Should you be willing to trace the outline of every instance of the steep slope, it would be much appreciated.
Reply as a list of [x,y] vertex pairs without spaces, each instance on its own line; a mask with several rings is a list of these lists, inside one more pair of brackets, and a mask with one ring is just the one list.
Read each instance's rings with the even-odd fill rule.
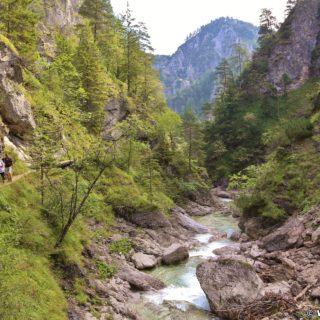
[[[223,99],[218,100],[213,111],[214,119],[207,127],[207,164],[214,180],[229,177],[231,181],[230,187],[239,188],[244,191],[237,203],[242,210],[244,223],[252,218],[259,218],[255,229],[257,233],[262,232],[265,225],[277,223],[294,214],[307,212],[314,206],[319,204],[319,132],[320,118],[319,99],[318,46],[320,28],[319,1],[305,0],[298,2],[279,31],[264,40],[261,47],[254,56],[251,66],[243,73],[237,83],[232,83]],[[291,81],[285,88],[282,84],[283,74],[287,74]]]
[[[131,262],[133,252],[154,254],[155,263],[160,262],[165,247],[188,239],[190,223],[183,222],[183,214],[178,212],[172,220],[175,203],[208,188],[206,171],[200,164],[201,158],[195,151],[191,154],[182,119],[166,105],[160,81],[152,64],[152,55],[145,50],[145,30],[130,28],[132,13],[127,11],[127,21],[121,21],[115,16],[108,0],[81,0],[81,18],[78,12],[80,0],[48,0],[41,2],[17,1],[10,6],[0,4],[0,147],[13,158],[15,176],[28,173],[2,186],[0,197],[0,319],[52,320],[79,319],[138,319],[129,304],[132,293],[130,288],[141,290],[159,289],[165,286],[162,282],[137,270]],[[165,242],[156,241],[156,246],[144,237],[144,227],[154,229]],[[6,20],[15,22],[8,31]],[[123,225],[124,219],[130,224],[130,231]],[[27,157],[17,158],[20,151]]]
[[253,79],[248,78],[254,83],[247,84],[257,89],[267,90],[264,85],[266,83],[270,84],[279,92],[283,91],[283,78],[284,74],[288,78],[287,82],[287,90],[296,89],[303,85],[305,81],[312,77],[320,75],[319,63],[320,19],[319,21],[320,7],[320,3],[316,0],[310,0],[306,1],[299,1],[286,20],[281,26],[278,32],[263,43],[261,48],[255,55],[253,63],[250,71]]
[[251,24],[230,18],[221,18],[213,21],[209,24],[201,27],[200,30],[193,35],[171,56],[158,56],[155,63],[155,67],[160,71],[161,77],[165,87],[165,92],[169,105],[176,111],[181,112],[185,106],[189,104],[193,105],[198,111],[204,101],[210,101],[215,91],[212,73],[223,58],[228,58],[234,54],[233,47],[235,43],[243,43],[251,53],[256,46],[258,28]]
[[[256,298],[248,302],[242,302],[228,314],[221,315],[226,319],[233,319],[239,317],[231,314],[235,310],[241,310],[239,318],[261,319],[265,317],[271,320],[305,318],[304,309],[316,310],[319,304],[320,266],[319,262],[320,242],[320,211],[319,172],[320,146],[319,60],[320,2],[316,0],[300,0],[278,32],[270,32],[260,39],[261,47],[254,56],[251,66],[247,68],[236,83],[231,83],[226,94],[216,101],[213,116],[214,120],[207,127],[207,163],[214,180],[225,182],[225,178],[229,179],[229,188],[237,190],[239,196],[235,201],[240,213],[241,238],[244,242],[237,257],[230,257],[228,250],[225,258],[221,257],[226,274],[237,261],[247,259],[251,260],[255,272],[264,281],[265,290],[261,294],[269,293],[262,299]],[[283,308],[278,311],[279,301],[285,297]],[[214,264],[207,273],[215,271]],[[231,293],[226,299],[230,302]],[[256,315],[253,310],[259,310]]]

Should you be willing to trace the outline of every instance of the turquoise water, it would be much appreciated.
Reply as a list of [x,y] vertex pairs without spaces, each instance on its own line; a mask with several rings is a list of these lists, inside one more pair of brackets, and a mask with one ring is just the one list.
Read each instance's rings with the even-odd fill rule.
[[[139,308],[141,320],[205,320],[218,319],[209,312],[209,306],[206,297],[201,288],[196,276],[196,268],[199,263],[204,260],[214,256],[212,250],[228,245],[232,241],[225,239],[209,243],[212,234],[205,234],[203,235],[197,235],[196,238],[201,244],[199,247],[191,251],[189,260],[185,263],[174,266],[162,266],[157,268],[150,273],[161,280],[168,286],[166,288],[157,292],[151,292],[144,295],[144,303]],[[212,214],[207,216],[194,218],[196,221],[204,225],[214,231],[226,232],[229,234],[233,231],[238,230],[238,221],[230,216],[224,216],[216,214]]]

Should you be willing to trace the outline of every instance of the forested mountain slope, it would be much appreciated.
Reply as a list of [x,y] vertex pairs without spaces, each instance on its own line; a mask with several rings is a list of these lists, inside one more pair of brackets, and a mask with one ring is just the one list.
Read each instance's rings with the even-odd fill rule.
[[[115,215],[127,215],[128,219],[135,215],[150,215],[147,221],[161,220],[171,226],[165,217],[188,194],[207,188],[205,169],[200,166],[204,159],[192,140],[198,121],[192,117],[187,124],[166,105],[162,92],[162,86],[152,65],[153,59],[148,34],[144,24],[136,23],[130,8],[119,18],[115,17],[109,1],[94,0],[4,1],[0,2],[0,148],[14,158],[14,174],[27,173],[24,178],[1,188],[0,201],[0,283],[0,319],[55,320],[73,317],[80,319],[79,311],[86,318],[86,312],[98,313],[97,309],[107,317],[120,313],[123,320],[131,312],[122,301],[113,300],[114,306],[102,310],[101,299],[90,292],[89,279],[111,279],[116,272],[115,262],[91,256],[85,263],[90,244],[108,240],[116,229]],[[132,250],[132,244],[128,238],[116,240],[110,252],[118,256]],[[153,280],[130,266],[130,270],[144,279]],[[129,292],[129,282],[119,280],[125,292]],[[191,137],[185,133],[190,126],[194,126]],[[122,267],[127,265],[118,261]]]
[[212,100],[216,92],[216,87],[214,71],[221,61],[236,54],[235,47],[237,43],[243,45],[250,55],[256,46],[258,28],[249,23],[229,18],[221,18],[211,22],[210,24],[203,26],[193,34],[189,36],[184,44],[180,46],[176,52],[171,56],[158,56],[155,62],[155,67],[160,71],[161,77],[165,87],[165,93],[169,104],[175,111],[182,112],[187,107],[192,107],[199,113],[203,104]]
[[263,21],[268,22],[270,15],[263,17],[259,40],[260,47],[254,55],[253,60],[237,81],[229,80],[228,88],[212,106],[214,121],[207,123],[206,133],[207,145],[207,165],[214,178],[218,180],[227,176],[231,176],[243,170],[242,174],[233,176],[235,184],[239,183],[249,190],[251,195],[241,198],[240,205],[245,211],[276,219],[297,211],[305,211],[319,203],[319,192],[317,186],[319,182],[318,166],[319,152],[319,96],[318,43],[320,32],[320,21],[319,16],[320,2],[312,0],[299,1],[289,12],[286,20],[277,31],[271,23],[269,28],[264,28]]

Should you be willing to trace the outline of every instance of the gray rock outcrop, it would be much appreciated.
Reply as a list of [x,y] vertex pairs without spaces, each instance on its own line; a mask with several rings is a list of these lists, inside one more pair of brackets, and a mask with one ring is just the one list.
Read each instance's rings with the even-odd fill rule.
[[267,60],[268,67],[268,71],[263,78],[262,81],[266,83],[271,83],[280,90],[283,75],[287,74],[291,80],[291,84],[289,85],[289,89],[295,89],[299,87],[308,79],[313,75],[320,76],[320,57],[316,55],[316,49],[320,43],[320,29],[319,16],[320,2],[317,0],[304,0],[298,2],[296,7],[282,26],[279,33],[279,36],[273,47],[268,52]]
[[31,133],[36,126],[33,116],[31,107],[20,86],[23,80],[21,64],[20,60],[17,54],[3,42],[0,41],[0,115],[3,122],[9,130],[10,134],[21,137],[25,137]]
[[302,237],[304,230],[304,225],[301,219],[294,217],[292,217],[280,228],[270,234],[266,236],[261,240],[262,244],[261,246],[265,249],[270,252],[284,250],[289,249],[294,247],[298,247],[304,242]]

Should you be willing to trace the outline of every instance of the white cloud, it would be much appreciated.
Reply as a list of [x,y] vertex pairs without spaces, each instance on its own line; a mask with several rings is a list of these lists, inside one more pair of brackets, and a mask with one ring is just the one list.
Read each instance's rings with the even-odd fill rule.
[[[130,0],[130,6],[137,20],[145,22],[151,35],[152,43],[158,54],[171,54],[183,43],[187,35],[201,26],[206,24],[213,20],[222,16],[227,16],[253,23],[258,26],[260,12],[262,8],[272,8],[280,21],[284,20],[283,19],[286,0]],[[111,0],[115,13],[118,14],[124,11],[126,7],[127,0]]]

